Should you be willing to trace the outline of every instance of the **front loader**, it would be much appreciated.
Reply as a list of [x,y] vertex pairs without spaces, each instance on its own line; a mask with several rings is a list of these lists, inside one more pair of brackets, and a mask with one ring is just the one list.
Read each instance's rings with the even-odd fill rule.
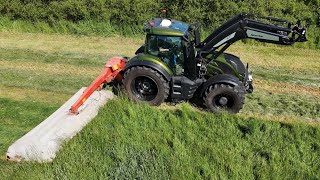
[[[199,23],[189,24],[180,21],[161,18],[155,18],[147,22],[144,27],[146,38],[145,44],[140,47],[132,58],[116,57],[109,60],[96,80],[80,94],[62,107],[57,112],[42,123],[51,126],[57,119],[57,115],[63,123],[64,119],[69,122],[75,119],[80,123],[79,115],[85,117],[92,107],[88,101],[95,94],[108,85],[121,87],[129,98],[135,101],[144,101],[152,105],[159,105],[163,102],[169,102],[190,101],[203,104],[208,111],[215,112],[226,111],[232,113],[238,113],[244,105],[245,93],[253,93],[253,80],[248,68],[248,64],[245,66],[239,57],[224,52],[230,45],[239,40],[250,38],[261,42],[285,45],[291,45],[297,42],[307,41],[305,28],[301,27],[300,22],[293,26],[290,22],[277,18],[258,16],[246,13],[240,13],[211,33],[205,40],[200,41]],[[46,132],[40,132],[42,128],[37,127],[10,147],[7,154],[7,160],[40,160],[31,156],[30,152],[50,153],[48,156],[41,156],[40,161],[52,160],[58,148],[53,150],[49,147],[59,147],[59,143],[66,139],[55,134],[63,134],[65,124],[61,123],[55,127],[59,133],[51,132],[55,137],[48,141],[40,135]],[[69,135],[72,136],[81,129],[84,125],[79,128]],[[30,140],[30,137],[36,137],[40,141]],[[86,103],[85,108],[80,108]],[[91,120],[94,116],[87,118]],[[34,149],[29,147],[40,147]]]

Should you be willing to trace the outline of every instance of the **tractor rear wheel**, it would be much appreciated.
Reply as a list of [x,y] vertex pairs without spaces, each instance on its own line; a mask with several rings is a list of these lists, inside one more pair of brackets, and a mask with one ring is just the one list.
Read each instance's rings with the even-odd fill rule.
[[169,91],[169,85],[167,81],[165,80],[163,76],[156,71],[150,68],[145,67],[141,67],[137,66],[139,67],[134,67],[127,70],[124,75],[123,84],[127,94],[130,98],[136,101],[145,101],[152,105],[159,105],[168,97]]
[[205,92],[203,98],[205,106],[211,111],[214,112],[219,112],[226,111],[230,113],[238,113],[241,109],[243,106],[245,98],[244,88],[241,88],[241,86],[234,86],[223,84],[216,84],[209,87],[208,88]]

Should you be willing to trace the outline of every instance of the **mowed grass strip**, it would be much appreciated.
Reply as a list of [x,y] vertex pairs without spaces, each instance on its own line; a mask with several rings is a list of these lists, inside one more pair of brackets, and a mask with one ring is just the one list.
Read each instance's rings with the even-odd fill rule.
[[303,121],[315,121],[320,122],[320,97],[304,95],[283,93],[274,93],[260,89],[250,95],[246,95],[246,101],[243,109],[240,113],[251,114],[259,114],[264,115],[275,116],[276,119],[278,115],[282,116],[293,116]]
[[263,80],[259,79],[255,79],[254,84],[257,88],[259,92],[259,89],[267,90],[268,92],[277,93],[295,94],[300,95],[304,95],[311,96],[320,97],[320,87],[316,87],[303,85],[297,84],[293,84],[282,82],[276,82]]
[[252,67],[251,70],[253,70],[253,74],[255,79],[262,79],[268,81],[278,82],[283,83],[288,83],[292,84],[308,86],[320,88],[320,78],[319,73],[310,71],[303,71],[301,72],[276,68],[272,69],[263,68],[259,67]]
[[54,53],[77,53],[81,54],[102,55],[110,55],[112,54],[117,55],[132,56],[137,49],[143,44],[144,40],[141,38],[111,37],[106,38],[100,37],[94,37],[66,35],[53,34],[29,33],[20,33],[0,32],[0,48],[13,49],[27,49],[33,51],[38,51]]
[[[133,56],[134,52],[144,43],[143,37],[139,38],[111,37],[106,38],[98,37],[90,37],[50,34],[52,35],[42,34],[14,33],[0,32],[0,48],[10,49],[27,49],[33,51],[40,51],[54,53],[60,53],[64,54],[69,53],[73,53],[97,55],[114,55],[119,54],[117,55]],[[305,49],[280,46],[252,46],[241,43],[237,43],[231,47],[228,51],[236,55],[240,56],[242,60],[251,64],[251,65],[273,69],[274,68],[289,69],[293,71],[301,71],[310,72],[310,71],[319,73],[320,65],[319,61],[320,53],[318,50]]]
[[238,44],[234,46],[230,46],[232,47],[227,51],[239,56],[245,62],[249,63],[253,67],[262,67],[268,69],[282,69],[289,70],[292,72],[313,72],[316,77],[320,75],[320,51],[318,50],[295,48],[288,46],[255,46],[245,45],[241,43],[236,43]]
[[268,113],[269,114],[264,113],[260,113],[247,111],[242,111],[244,112],[239,113],[239,116],[245,119],[250,120],[258,120],[256,119],[262,120],[275,122],[279,123],[294,124],[299,123],[303,123],[308,125],[317,127],[319,124],[320,119],[319,118],[315,119],[310,118],[298,117],[294,115],[287,115],[281,114],[275,115]]
[[124,98],[118,98],[111,101],[100,111],[98,116],[77,136],[64,146],[53,163],[43,164],[24,163],[20,164],[4,162],[0,164],[0,173],[5,178],[19,179],[23,178],[46,179],[62,178],[75,179],[157,179],[240,179],[244,177],[248,179],[260,178],[265,179],[316,179],[320,178],[319,170],[320,164],[318,160],[320,153],[320,128],[298,123],[290,124],[257,120],[253,118],[245,119],[236,115],[224,114],[216,114],[194,111],[188,104],[183,104],[175,110],[160,110],[143,103],[137,104]]
[[91,66],[84,67],[80,67],[75,65],[57,64],[49,64],[33,62],[15,62],[3,60],[0,60],[0,68],[3,69],[10,69],[17,72],[24,71],[28,71],[33,72],[37,74],[42,74],[54,76],[55,75],[75,76],[79,76],[94,77],[99,75],[100,71],[102,71],[104,67],[89,67]]
[[45,90],[38,90],[33,87],[28,88],[24,88],[20,86],[19,87],[9,86],[0,86],[0,97],[16,101],[28,101],[35,102],[52,104],[56,105],[60,105],[67,101],[73,93],[68,93],[57,92]]
[[49,52],[38,50],[34,50],[14,48],[0,48],[0,59],[3,60],[19,63],[17,62],[31,62],[38,63],[53,64],[72,65],[81,66],[100,67],[105,64],[107,60],[111,57],[116,56],[114,55],[109,55],[101,54],[103,55],[94,54],[96,55],[82,53],[62,52]]
[[43,74],[32,71],[27,70],[13,71],[16,69],[2,69],[1,68],[0,75],[0,85],[9,87],[14,86],[12,87],[17,87],[33,89],[45,91],[59,92],[64,93],[74,93],[82,87],[87,86],[93,81],[95,77],[79,76],[75,76],[71,74],[67,76],[68,75],[57,75]]

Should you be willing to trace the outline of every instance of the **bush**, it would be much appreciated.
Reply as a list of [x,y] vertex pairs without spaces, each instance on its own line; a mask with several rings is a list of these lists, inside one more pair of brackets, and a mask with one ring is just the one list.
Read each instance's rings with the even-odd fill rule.
[[60,23],[59,21],[75,23],[75,25],[85,22],[93,22],[110,24],[120,30],[122,34],[138,34],[142,32],[142,27],[145,22],[153,17],[161,16],[159,12],[161,8],[167,7],[169,16],[171,18],[189,22],[199,21],[203,26],[204,30],[209,32],[220,25],[229,18],[240,12],[249,12],[261,15],[283,18],[294,22],[300,18],[306,24],[311,24],[308,36],[310,40],[309,45],[313,47],[319,47],[320,29],[320,0],[285,0],[287,1],[277,0],[270,1],[262,0],[231,0],[221,1],[203,0],[199,1],[191,0],[164,0],[162,1],[148,0],[58,0],[2,0],[0,3],[0,14],[13,20],[19,20],[28,21],[33,23],[41,21],[47,23],[53,27]]

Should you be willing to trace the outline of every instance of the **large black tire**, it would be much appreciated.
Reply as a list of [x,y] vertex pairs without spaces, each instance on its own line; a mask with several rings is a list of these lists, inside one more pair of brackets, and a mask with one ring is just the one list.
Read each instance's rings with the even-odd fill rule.
[[156,106],[161,104],[168,97],[169,91],[169,85],[167,81],[165,80],[163,76],[156,71],[150,68],[137,66],[139,67],[133,67],[125,71],[123,82],[124,88],[126,92],[130,99],[132,99],[136,101],[145,101],[149,103],[150,105],[154,105]]
[[245,91],[243,86],[234,86],[222,84],[216,84],[207,88],[205,92],[203,97],[204,103],[208,110],[214,112],[219,112],[226,111],[230,113],[238,113],[242,108],[244,103],[245,97]]

